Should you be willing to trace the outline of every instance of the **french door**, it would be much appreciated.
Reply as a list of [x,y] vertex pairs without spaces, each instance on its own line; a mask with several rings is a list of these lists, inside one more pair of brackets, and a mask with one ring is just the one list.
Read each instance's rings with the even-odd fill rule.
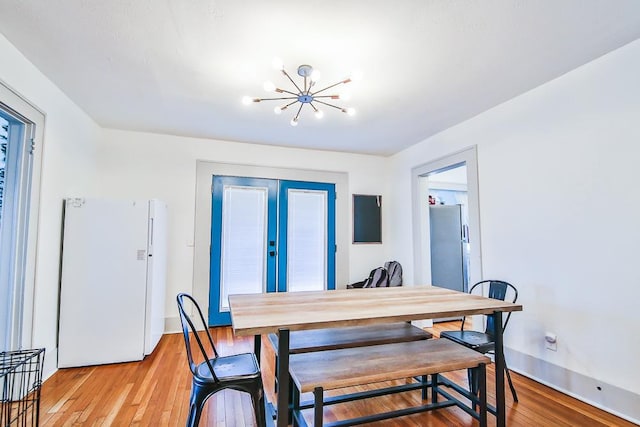
[[228,295],[242,293],[285,292],[331,289],[335,289],[335,184],[254,178],[213,176],[212,205],[209,325],[230,325]]

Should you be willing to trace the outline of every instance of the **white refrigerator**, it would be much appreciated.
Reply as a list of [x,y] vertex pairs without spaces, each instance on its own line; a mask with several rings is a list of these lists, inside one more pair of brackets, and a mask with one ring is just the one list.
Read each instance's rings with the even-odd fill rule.
[[63,368],[141,360],[153,351],[164,331],[164,320],[167,244],[167,205],[158,200],[124,201],[86,198],[70,198],[65,200],[61,268],[58,337],[58,367]]

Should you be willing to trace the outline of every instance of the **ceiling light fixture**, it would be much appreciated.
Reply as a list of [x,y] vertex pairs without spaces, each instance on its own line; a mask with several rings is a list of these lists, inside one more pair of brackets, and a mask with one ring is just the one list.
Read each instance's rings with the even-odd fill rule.
[[353,81],[355,76],[346,79],[317,90],[313,90],[315,87],[320,76],[319,72],[309,65],[300,65],[297,69],[297,74],[304,79],[302,86],[298,85],[286,71],[282,62],[278,59],[274,59],[273,66],[277,69],[294,85],[296,91],[283,89],[278,87],[270,81],[265,82],[263,86],[266,91],[292,95],[287,96],[268,98],[255,98],[247,96],[243,97],[243,103],[247,105],[264,101],[284,101],[289,102],[284,105],[274,107],[275,114],[280,114],[285,110],[296,103],[300,104],[295,115],[290,122],[291,126],[297,126],[301,111],[305,105],[309,105],[314,111],[316,118],[321,119],[324,114],[317,104],[320,104],[337,109],[351,116],[355,114],[355,109],[342,107],[326,101],[329,100],[337,100],[350,98],[345,94],[326,95],[324,92],[342,84],[346,84]]

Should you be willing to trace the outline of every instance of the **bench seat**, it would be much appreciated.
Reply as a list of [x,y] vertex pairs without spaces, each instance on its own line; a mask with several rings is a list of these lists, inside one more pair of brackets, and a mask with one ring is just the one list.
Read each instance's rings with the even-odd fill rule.
[[[425,340],[431,338],[432,334],[406,322],[395,322],[393,323],[335,328],[290,331],[290,354],[295,354],[328,350],[368,346],[398,342]],[[276,353],[278,352],[278,334],[269,334],[268,338]]]
[[[294,386],[294,424],[305,424],[300,411],[308,406],[300,405],[300,393],[314,392],[314,426],[322,425],[322,414],[324,402],[323,391],[414,377],[423,377],[423,387],[432,387],[432,403],[426,405],[374,415],[367,419],[373,421],[450,406],[457,405],[480,420],[480,425],[486,425],[486,371],[485,366],[492,362],[488,357],[449,340],[435,339],[377,345],[368,347],[350,348],[294,354],[290,356],[289,370]],[[438,374],[450,371],[478,368],[480,383],[480,398],[472,402],[475,409],[476,402],[480,408],[477,413],[447,393],[438,390]],[[340,421],[339,425],[361,424],[364,419],[357,419],[351,424],[346,421]],[[437,402],[438,393],[450,398],[447,402]],[[426,379],[428,375],[432,376],[431,384],[427,384]],[[466,396],[472,400],[470,393]]]

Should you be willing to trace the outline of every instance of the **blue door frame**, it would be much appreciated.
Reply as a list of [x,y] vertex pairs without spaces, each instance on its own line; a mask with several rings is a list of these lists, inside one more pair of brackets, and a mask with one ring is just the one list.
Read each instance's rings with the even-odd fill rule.
[[224,187],[231,185],[245,187],[262,187],[268,189],[267,228],[266,262],[266,292],[286,292],[287,280],[286,274],[287,250],[287,233],[288,189],[295,189],[327,191],[327,289],[335,289],[335,184],[255,178],[222,176],[214,176],[212,195],[210,283],[209,304],[209,322],[210,326],[219,325],[229,325],[231,321],[229,311],[220,311],[221,287],[220,289],[222,242],[222,216]]

